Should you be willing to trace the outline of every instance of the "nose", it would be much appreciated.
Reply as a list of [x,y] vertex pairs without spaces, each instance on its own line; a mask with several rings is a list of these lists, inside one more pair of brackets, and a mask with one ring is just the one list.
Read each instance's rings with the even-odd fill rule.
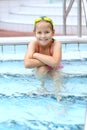
[[45,33],[41,33],[43,34],[40,36],[45,37]]

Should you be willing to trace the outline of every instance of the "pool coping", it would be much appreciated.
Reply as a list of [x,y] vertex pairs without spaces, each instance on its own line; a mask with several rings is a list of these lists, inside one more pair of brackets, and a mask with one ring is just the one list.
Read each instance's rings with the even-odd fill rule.
[[[11,44],[16,45],[21,45],[19,44],[25,45],[30,44],[28,43],[36,38],[33,36],[26,36],[24,37],[0,37],[0,45],[13,45]],[[77,37],[79,36],[55,36],[53,37],[61,42],[61,43],[66,44],[71,44],[82,43],[80,44],[84,43],[87,44],[87,36]]]

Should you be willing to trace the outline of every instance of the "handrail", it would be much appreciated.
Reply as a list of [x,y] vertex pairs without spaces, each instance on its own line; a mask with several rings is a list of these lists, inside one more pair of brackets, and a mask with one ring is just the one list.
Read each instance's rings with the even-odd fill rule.
[[66,10],[66,17],[67,17],[71,9],[74,2],[74,0],[71,0]]
[[85,16],[86,24],[87,27],[87,0],[81,0],[83,1],[83,5],[84,9],[83,7]]
[[71,0],[67,8],[66,7],[66,0],[63,0],[63,22],[64,26],[63,31],[65,36],[66,34],[66,20],[69,13],[71,9],[74,2],[74,0]]
[[82,35],[82,7],[81,0],[77,0],[77,13],[78,11],[77,15],[78,15],[77,19],[77,23],[78,29],[77,27],[78,37],[81,37]]
[[[63,30],[63,34],[66,35],[66,20],[70,11],[75,0],[70,0],[70,2],[67,8],[66,9],[66,4],[67,0],[63,0],[63,26],[64,24]],[[78,17],[78,24],[77,22],[78,26],[78,37],[81,37],[82,35],[82,0],[77,0],[77,7],[78,15],[77,13]],[[83,3],[84,7],[83,5],[85,15],[86,23],[86,27],[87,25],[87,0],[83,0]]]

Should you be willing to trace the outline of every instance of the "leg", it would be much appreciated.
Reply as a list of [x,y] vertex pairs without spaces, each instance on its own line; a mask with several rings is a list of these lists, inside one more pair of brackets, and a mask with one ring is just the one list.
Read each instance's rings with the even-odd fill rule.
[[47,66],[40,66],[42,67],[38,67],[36,70],[36,77],[41,80],[43,80],[47,75],[48,71],[49,71]]
[[37,79],[41,81],[41,88],[36,91],[41,92],[42,92],[46,91],[45,86],[44,88],[45,82],[46,77],[47,79],[47,75],[48,71],[49,71],[47,66],[40,66],[42,67],[38,67],[36,70],[36,75]]
[[61,100],[62,96],[60,94],[61,88],[63,85],[63,76],[61,70],[55,70],[57,71],[53,70],[51,73],[52,79],[53,77],[54,87],[54,94],[58,102]]

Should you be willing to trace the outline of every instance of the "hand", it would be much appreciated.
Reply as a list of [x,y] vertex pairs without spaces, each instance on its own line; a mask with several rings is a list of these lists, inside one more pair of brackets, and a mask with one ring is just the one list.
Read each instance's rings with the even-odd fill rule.
[[33,58],[37,58],[38,53],[34,53],[33,56]]

